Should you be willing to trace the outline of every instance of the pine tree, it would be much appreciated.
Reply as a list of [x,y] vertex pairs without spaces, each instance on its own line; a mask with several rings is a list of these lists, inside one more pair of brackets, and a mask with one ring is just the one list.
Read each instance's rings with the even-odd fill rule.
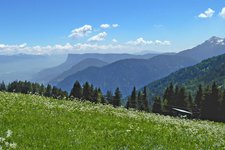
[[41,84],[39,92],[39,94],[43,96],[45,92],[45,86],[42,84]]
[[97,88],[95,88],[93,93],[92,102],[97,103],[99,100],[99,93]]
[[219,111],[220,103],[220,93],[217,85],[214,81],[212,86],[211,101],[211,106],[212,112],[211,111],[212,115],[212,116],[214,119],[212,120],[219,121],[220,115],[219,113],[220,109]]
[[193,101],[193,99],[191,93],[188,94],[187,103],[187,107],[188,107],[190,111],[192,111],[194,107],[193,104],[194,106]]
[[168,105],[174,105],[175,104],[174,99],[174,88],[172,83],[170,83],[169,87],[167,87],[164,94],[163,99],[168,101]]
[[195,99],[196,111],[200,111],[200,110],[202,107],[203,98],[203,94],[202,85],[199,85],[197,93]]
[[154,101],[152,108],[152,112],[155,113],[162,113],[162,109],[161,98],[160,97],[156,97],[155,96]]
[[105,97],[104,97],[102,92],[100,88],[98,88],[98,102],[99,102],[103,104],[107,103],[106,102]]
[[2,83],[0,83],[0,91],[6,91],[6,86],[4,82],[2,80]]
[[192,109],[193,113],[193,117],[196,118],[200,118],[201,114],[200,116],[201,113],[202,105],[204,98],[204,93],[203,92],[202,85],[200,84],[197,91],[194,101],[193,106],[193,111]]
[[72,97],[80,99],[82,98],[82,88],[79,82],[80,81],[76,81],[74,84],[74,85],[70,93],[70,97]]
[[83,85],[83,99],[86,100],[90,100],[92,95],[91,90],[91,88],[88,82],[84,82],[86,83]]
[[[95,95],[94,91],[95,89],[92,83],[90,86],[89,93],[90,91],[89,99],[88,100],[92,102],[96,100],[92,99],[94,98],[94,93]],[[97,95],[97,92],[96,93]]]
[[52,90],[52,94],[51,94],[53,98],[58,98],[59,94],[59,89],[58,91],[57,87],[53,86]]
[[145,85],[142,98],[143,103],[142,101],[143,105],[144,110],[143,108],[143,110],[147,112],[149,111],[148,102],[147,88]]
[[178,101],[177,102],[176,106],[180,107],[181,108],[187,108],[186,95],[185,88],[183,87],[181,87],[177,96]]
[[180,89],[178,85],[176,85],[174,94],[173,99],[173,105],[176,106],[177,106],[179,99],[179,97],[178,97]]
[[218,87],[216,83],[214,82],[211,87],[211,88],[208,86],[205,91],[204,98],[202,105],[201,115],[202,119],[206,119],[214,121],[219,121],[220,116],[219,111],[220,102],[219,104],[220,96],[220,95]]
[[136,108],[137,104],[137,99],[136,92],[136,88],[134,87],[131,95],[129,104],[129,108]]
[[208,119],[210,117],[211,119],[210,114],[211,110],[210,109],[211,93],[211,90],[209,86],[207,86],[204,92],[204,98],[201,105],[200,114],[201,119]]
[[143,94],[140,90],[138,93],[137,100],[137,109],[141,111],[144,111],[145,110],[143,102]]
[[113,106],[116,107],[120,106],[121,104],[121,98],[122,96],[119,88],[116,88],[113,99]]
[[163,98],[163,112],[165,112],[165,114],[169,114],[171,111],[171,106],[173,106],[175,104],[174,99],[174,94],[175,96],[174,91],[173,85],[174,84],[170,83],[169,87],[167,87],[164,93]]
[[44,94],[44,96],[49,97],[53,96],[52,95],[52,89],[51,85],[48,84],[46,90]]

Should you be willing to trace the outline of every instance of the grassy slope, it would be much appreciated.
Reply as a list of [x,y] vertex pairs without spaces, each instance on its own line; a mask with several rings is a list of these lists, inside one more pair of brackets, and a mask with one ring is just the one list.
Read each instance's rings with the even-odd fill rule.
[[17,144],[17,149],[182,149],[225,149],[225,124],[202,121],[194,121],[156,115],[132,111],[128,111],[122,108],[115,109],[110,106],[98,105],[88,103],[65,101],[61,101],[35,96],[18,94],[2,93],[0,91],[0,138],[9,129],[13,131],[12,140]]

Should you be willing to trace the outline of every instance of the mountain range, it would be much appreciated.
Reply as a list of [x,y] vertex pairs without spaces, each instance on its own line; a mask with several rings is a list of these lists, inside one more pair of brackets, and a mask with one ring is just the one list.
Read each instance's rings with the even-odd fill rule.
[[84,70],[71,75],[60,82],[57,86],[63,89],[68,91],[72,88],[74,81],[78,80],[82,83],[87,81],[102,89],[104,93],[107,90],[113,90],[117,87],[120,88],[124,96],[128,94],[132,90],[133,86],[140,87],[150,82],[165,76],[174,71],[180,68],[188,66],[191,64],[195,64],[195,61],[189,58],[183,56],[169,55],[161,55],[155,57],[151,59],[129,59],[118,61],[100,68],[96,67],[90,67]]
[[[70,69],[75,65],[81,61],[89,58],[96,59],[100,60],[98,61],[103,61],[107,63],[112,63],[121,60],[130,58],[134,58],[147,59],[157,55],[159,55],[155,53],[153,54],[138,55],[126,54],[105,54],[91,53],[88,53],[84,54],[68,54],[67,60],[63,63],[55,67],[45,69],[41,71],[34,76],[33,75],[32,81],[46,84],[48,83],[52,83],[52,79],[53,80],[62,74]],[[62,76],[64,76],[63,74]],[[91,67],[91,64],[90,65]]]
[[72,67],[68,70],[64,72],[49,82],[51,85],[55,85],[59,82],[60,82],[67,77],[76,73],[85,69],[89,67],[102,67],[108,64],[108,63],[105,62],[98,59],[92,58],[88,58],[86,59],[85,59],[80,62]]
[[102,89],[104,93],[107,90],[113,90],[118,86],[121,90],[124,96],[129,95],[133,87],[140,88],[149,83],[159,79],[165,77],[171,73],[185,67],[191,66],[196,64],[201,61],[210,57],[219,55],[225,52],[224,38],[213,37],[201,44],[191,49],[186,50],[175,54],[170,54],[166,55],[164,54],[155,56],[149,59],[128,59],[122,60],[112,63],[100,68],[98,67],[91,67],[81,71],[69,76],[57,84],[57,86],[65,90],[69,91],[72,87],[73,83],[77,80],[83,83],[87,81]]

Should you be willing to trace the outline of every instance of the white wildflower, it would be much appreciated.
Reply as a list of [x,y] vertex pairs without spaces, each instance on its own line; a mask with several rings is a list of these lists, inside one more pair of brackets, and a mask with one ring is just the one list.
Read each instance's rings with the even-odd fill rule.
[[6,135],[7,139],[9,136],[10,138],[13,132],[11,130],[7,130]]
[[0,143],[3,143],[5,140],[5,138],[1,137],[0,138]]
[[9,142],[5,142],[5,146],[8,147],[9,146]]
[[10,148],[15,149],[16,149],[17,145],[16,143],[10,143],[9,146]]

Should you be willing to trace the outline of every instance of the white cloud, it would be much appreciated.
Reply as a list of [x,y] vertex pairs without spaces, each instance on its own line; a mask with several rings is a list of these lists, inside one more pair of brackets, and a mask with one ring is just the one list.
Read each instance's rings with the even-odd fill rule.
[[119,24],[112,24],[112,27],[115,28],[119,27]]
[[102,24],[99,26],[103,29],[105,29],[110,28],[110,25],[108,24]]
[[105,40],[105,39],[107,35],[107,33],[105,32],[101,32],[103,33],[100,33],[88,39],[88,41],[93,42],[101,41]]
[[25,42],[24,44],[16,45],[10,45],[0,44],[0,54],[17,54],[21,53],[28,54],[40,55],[47,54],[62,54],[66,53],[74,48],[73,45],[72,45],[68,43],[64,45],[57,44],[52,46],[51,45],[43,46],[38,46],[40,45],[34,46],[27,46],[27,45]]
[[112,41],[113,43],[117,43],[118,42],[117,39],[113,38],[115,39],[112,39]]
[[[162,50],[168,51],[168,49],[167,45],[171,45],[171,41],[163,41],[157,40],[153,41],[149,40],[145,40],[142,38],[138,38],[137,40],[121,43],[116,40],[117,39],[112,39],[112,43],[108,44],[90,43],[91,42],[83,43],[78,43],[73,45],[69,43],[64,44],[64,45],[60,44],[52,45],[41,46],[39,45],[33,46],[29,46],[25,43],[21,44],[10,45],[4,44],[0,44],[0,55],[3,54],[3,55],[8,54],[6,55],[25,53],[23,54],[42,55],[62,54],[75,53],[127,53],[134,53],[146,50],[158,51],[156,50],[164,51]],[[90,41],[97,41],[102,40],[106,37],[107,33],[103,32],[93,37]]]
[[141,37],[139,38],[134,41],[128,41],[127,44],[134,45],[144,46],[149,45],[171,45],[171,42],[169,41],[163,41],[157,40],[153,41],[149,40],[145,40]]
[[127,44],[136,45],[148,45],[153,43],[153,41],[147,41],[145,40],[141,37],[139,38],[134,41],[128,41]]
[[82,37],[86,35],[92,31],[93,29],[94,28],[90,25],[85,25],[79,28],[77,28],[71,31],[71,35],[70,33],[69,37],[76,38]]
[[218,14],[223,18],[225,18],[225,7],[223,8],[222,8],[221,12]]
[[210,18],[214,15],[215,11],[213,9],[209,8],[206,10],[206,11],[198,15],[199,18]]
[[171,42],[166,40],[164,41],[156,40],[154,43],[158,45],[171,45]]
[[24,44],[20,44],[19,47],[22,48],[27,46],[27,43],[22,43]]

